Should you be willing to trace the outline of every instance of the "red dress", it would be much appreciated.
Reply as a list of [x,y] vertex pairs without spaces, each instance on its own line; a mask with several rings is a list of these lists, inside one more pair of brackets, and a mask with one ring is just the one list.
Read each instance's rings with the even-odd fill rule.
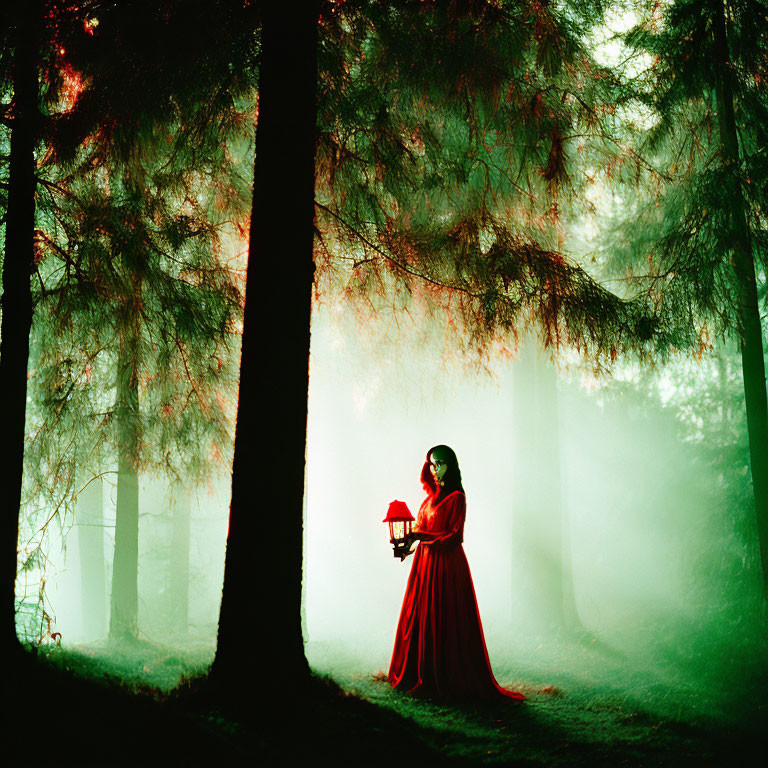
[[462,545],[466,506],[465,494],[455,491],[433,505],[429,496],[421,505],[414,530],[435,535],[434,539],[420,542],[416,550],[400,615],[388,678],[392,688],[444,698],[485,698],[501,696],[523,701],[524,694],[501,688],[491,670],[469,567]]

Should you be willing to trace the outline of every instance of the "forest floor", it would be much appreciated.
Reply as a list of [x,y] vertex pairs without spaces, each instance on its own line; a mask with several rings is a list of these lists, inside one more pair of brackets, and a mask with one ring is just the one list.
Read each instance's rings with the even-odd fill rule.
[[416,724],[421,738],[444,757],[470,760],[473,764],[559,766],[701,766],[706,765],[763,766],[768,745],[768,658],[763,647],[724,658],[716,646],[703,650],[699,659],[679,659],[671,647],[662,654],[648,644],[648,653],[630,658],[589,634],[581,638],[543,641],[493,666],[500,684],[527,695],[524,703],[449,704],[394,692],[388,684],[383,670],[372,672],[365,659],[340,657],[337,649],[329,652],[317,648],[308,654],[315,670],[328,672],[343,689]]
[[[418,765],[643,766],[763,765],[768,738],[768,677],[762,664],[732,675],[732,694],[662,681],[650,673],[626,672],[626,665],[593,648],[574,667],[573,648],[561,649],[571,664],[561,663],[552,647],[544,649],[550,666],[529,659],[512,670],[502,666],[496,669],[500,682],[526,694],[527,701],[453,705],[393,692],[381,673],[352,658],[343,663],[336,649],[333,664],[323,664],[324,650],[316,648],[308,654],[318,676],[295,709],[265,728],[260,720],[249,725],[173,691],[179,680],[204,674],[211,657],[209,647],[183,653],[148,643],[117,657],[97,647],[51,648],[39,652],[14,690],[13,742],[19,758],[75,759],[79,765],[190,760],[193,766],[215,760],[218,765],[288,765],[309,760],[321,765]],[[265,714],[272,702],[263,702]]]

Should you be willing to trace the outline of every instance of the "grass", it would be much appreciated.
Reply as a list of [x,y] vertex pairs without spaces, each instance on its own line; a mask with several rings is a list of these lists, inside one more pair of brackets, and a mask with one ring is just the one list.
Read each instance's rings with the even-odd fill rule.
[[768,689],[764,665],[733,658],[731,688],[711,686],[708,678],[693,680],[696,668],[632,665],[609,647],[590,642],[551,642],[496,666],[498,680],[527,694],[527,702],[448,703],[400,694],[390,688],[382,672],[361,658],[347,659],[336,649],[333,655],[313,653],[326,664],[318,666],[312,684],[282,713],[256,689],[252,694],[266,714],[251,721],[239,720],[194,693],[212,658],[212,648],[203,645],[180,650],[143,642],[113,654],[96,646],[40,649],[16,680],[12,726],[13,746],[19,758],[36,759],[43,744],[59,761],[70,757],[79,765],[173,760],[203,764],[209,760],[223,766],[248,761],[263,765],[288,765],[300,760],[340,765],[418,765],[647,766],[758,765],[765,742]]
[[628,657],[614,646],[587,635],[579,638],[550,638],[510,653],[509,658],[493,667],[500,682],[528,696],[523,706],[496,704],[454,706],[395,693],[387,684],[383,672],[366,670],[365,660],[337,658],[335,663],[321,650],[315,655],[325,661],[323,671],[332,675],[343,688],[414,723],[429,744],[446,756],[467,758],[482,764],[523,764],[549,766],[715,765],[722,761],[744,765],[762,765],[768,724],[768,667],[764,648],[745,648],[743,654],[724,657],[722,647],[709,646],[701,658],[689,658],[687,663],[648,645],[648,652]]

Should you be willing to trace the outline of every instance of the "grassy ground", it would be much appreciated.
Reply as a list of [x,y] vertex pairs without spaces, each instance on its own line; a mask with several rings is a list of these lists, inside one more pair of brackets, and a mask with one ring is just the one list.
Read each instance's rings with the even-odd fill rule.
[[542,643],[534,653],[520,653],[513,667],[500,664],[494,668],[500,683],[526,694],[526,703],[447,706],[440,702],[414,698],[391,691],[382,673],[372,675],[359,661],[324,665],[344,689],[414,723],[427,743],[446,757],[466,758],[475,763],[492,765],[597,766],[763,765],[768,744],[768,670],[763,659],[730,659],[730,666],[723,662],[706,678],[699,663],[692,666],[661,664],[658,657],[631,661],[613,649],[587,637],[586,642],[575,641]]
[[600,647],[552,645],[510,667],[495,669],[501,682],[527,694],[526,703],[447,704],[393,692],[380,673],[359,660],[346,662],[337,651],[315,682],[284,716],[248,723],[235,721],[216,707],[172,693],[179,680],[203,674],[212,655],[209,647],[188,648],[183,654],[158,645],[143,644],[114,657],[95,647],[47,650],[25,672],[14,694],[13,746],[19,758],[37,759],[43,752],[60,761],[68,756],[81,765],[172,760],[229,764],[288,765],[298,760],[341,765],[399,764],[414,765],[641,766],[761,765],[766,744],[768,685],[762,666],[740,667],[731,692],[693,685],[685,676],[663,675],[657,669],[629,668],[625,660]]
[[[177,691],[168,691],[169,671],[176,663],[165,648],[143,644],[113,657],[98,657],[95,650],[60,649],[29,658],[9,672],[3,688],[4,705],[2,755],[16,765],[43,760],[65,765],[141,765],[290,766],[311,763],[322,765],[359,765],[362,757],[373,756],[365,764],[378,765],[396,763],[404,750],[406,765],[430,765],[441,759],[421,738],[410,723],[355,696],[351,696],[329,680],[314,678],[292,702],[260,700],[258,688],[252,692],[256,709],[244,718],[235,718],[223,708],[194,693],[196,681],[184,683]],[[177,670],[193,675],[197,663],[183,669],[183,660]]]

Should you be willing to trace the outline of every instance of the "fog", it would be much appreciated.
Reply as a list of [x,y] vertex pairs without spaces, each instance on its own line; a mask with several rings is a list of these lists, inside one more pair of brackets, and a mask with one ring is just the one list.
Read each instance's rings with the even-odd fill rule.
[[[746,452],[737,357],[727,347],[698,361],[680,359],[652,374],[629,364],[617,366],[613,378],[595,379],[572,354],[556,365],[532,336],[517,349],[497,347],[484,359],[457,354],[439,321],[396,327],[385,313],[363,325],[340,307],[318,304],[313,315],[305,508],[304,630],[308,660],[317,671],[342,677],[386,671],[411,559],[401,562],[392,556],[384,515],[391,500],[404,500],[415,514],[424,495],[418,478],[429,447],[450,444],[458,456],[468,503],[464,545],[473,577],[491,661],[502,684],[523,681],[537,669],[578,671],[585,659],[561,651],[566,640],[591,651],[600,649],[615,667],[637,669],[650,680],[664,672],[668,680],[710,686],[722,660],[733,662],[761,620],[760,583],[746,469]],[[188,615],[179,621],[179,588],[173,586],[173,506],[167,482],[146,476],[142,481],[139,554],[140,638],[178,650],[201,664],[213,659],[230,495],[227,476],[208,486],[190,490]],[[93,524],[77,512],[47,532],[45,568],[30,568],[19,576],[18,591],[28,606],[43,575],[50,634],[36,613],[40,637],[105,654],[115,507],[114,475],[106,472],[101,500],[104,585],[88,618],[85,593],[79,529]],[[707,434],[733,432],[728,455],[711,458]],[[21,526],[27,534],[36,526],[29,515]]]
[[410,562],[393,559],[383,518],[392,499],[404,500],[415,514],[424,495],[418,478],[428,448],[444,442],[457,452],[468,501],[464,546],[472,573],[491,660],[501,682],[518,683],[533,670],[567,669],[576,674],[587,662],[570,645],[605,655],[604,676],[617,669],[643,675],[650,685],[690,686],[692,698],[733,671],[725,668],[743,656],[762,615],[753,512],[750,502],[738,356],[726,344],[695,360],[677,358],[655,372],[627,363],[617,366],[611,377],[596,378],[570,354],[555,362],[534,336],[523,340],[513,359],[500,347],[483,362],[456,354],[438,322],[429,330],[395,328],[385,317],[362,328],[339,308],[316,314],[313,327],[308,439],[305,626],[309,661],[318,669],[352,677],[387,669]]
[[[212,657],[216,631],[223,573],[229,499],[229,488],[223,476],[218,483],[188,490],[190,505],[188,602],[186,622],[179,624],[183,613],[178,604],[180,596],[174,583],[173,532],[173,492],[166,481],[143,475],[140,484],[139,567],[139,637],[151,643],[178,645],[182,649],[199,648]],[[41,544],[46,553],[45,567],[20,573],[17,580],[17,600],[28,597],[21,607],[33,605],[39,593],[40,578],[44,579],[43,604],[51,620],[50,633],[60,633],[63,645],[88,644],[109,653],[105,645],[109,622],[109,608],[117,491],[115,471],[102,476],[101,519],[92,520],[82,504],[49,525]],[[20,635],[34,641],[50,642],[45,621],[36,610],[35,621],[17,621]],[[85,547],[93,548],[93,539],[84,538],[84,530],[99,537],[98,545],[103,547],[104,561],[101,568],[86,563]],[[30,550],[38,543],[39,535],[25,542],[23,535],[29,527],[29,520],[22,520],[21,546]]]

